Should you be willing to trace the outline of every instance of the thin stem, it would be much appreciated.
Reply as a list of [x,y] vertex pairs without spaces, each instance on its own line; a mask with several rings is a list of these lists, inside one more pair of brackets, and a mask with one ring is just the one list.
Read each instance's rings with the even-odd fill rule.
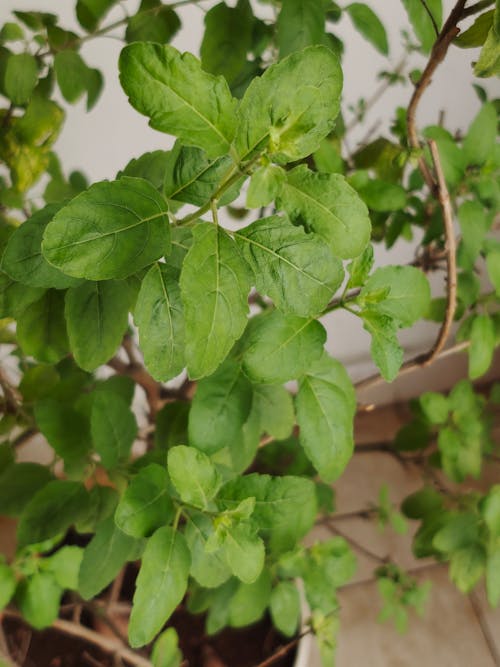
[[465,18],[469,16],[473,15],[494,4],[496,0],[481,0],[473,5],[469,7],[464,9],[462,13],[462,18]]
[[[377,385],[385,381],[379,373],[377,373],[354,384],[355,390],[363,390]],[[434,360],[438,359],[442,359],[464,351],[469,347],[470,343],[469,341],[464,341],[442,351],[437,355]],[[398,377],[400,377],[406,374],[422,367],[421,361],[422,355],[419,355],[403,364],[399,372]]]
[[[150,661],[130,649],[119,640],[110,638],[100,634],[86,627],[61,619],[57,619],[53,622],[51,627],[71,636],[79,637],[99,647],[108,653],[115,655],[122,659],[127,661],[136,667],[152,667]],[[8,609],[4,609],[0,614],[4,616],[16,619],[22,621],[22,617],[18,613]]]
[[[443,27],[432,49],[430,57],[424,70],[415,88],[407,110],[407,123],[408,139],[411,147],[415,150],[420,150],[421,146],[419,140],[416,125],[416,114],[418,106],[425,91],[431,82],[434,73],[439,65],[444,59],[452,41],[460,31],[457,25],[462,16],[466,0],[458,0]],[[433,192],[436,185],[432,174],[423,157],[419,156],[419,167],[425,182]]]
[[489,651],[495,665],[500,666],[500,653],[497,647],[494,635],[490,630],[482,609],[481,604],[475,592],[473,590],[469,595],[469,599],[475,615],[477,619]]
[[383,557],[371,551],[362,545],[354,539],[349,535],[341,530],[339,530],[337,526],[332,525],[330,522],[326,521],[324,524],[327,529],[333,534],[337,535],[341,537],[351,544],[352,547],[372,560],[380,564],[386,565],[389,561],[389,557]]
[[429,17],[432,23],[435,33],[438,38],[439,35],[439,29],[435,19],[426,1],[427,0],[420,0],[420,1]]
[[421,366],[426,366],[432,363],[444,347],[452,325],[456,309],[457,285],[456,248],[455,236],[453,226],[453,213],[449,194],[444,176],[437,145],[434,140],[430,140],[429,145],[437,181],[437,195],[442,212],[446,242],[445,246],[447,266],[447,306],[444,320],[437,339],[432,349],[421,361]]

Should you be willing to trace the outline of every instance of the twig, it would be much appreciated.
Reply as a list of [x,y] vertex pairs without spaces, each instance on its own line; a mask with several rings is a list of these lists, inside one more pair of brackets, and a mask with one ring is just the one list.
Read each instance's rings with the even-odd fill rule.
[[500,654],[496,646],[495,640],[488,626],[479,600],[475,592],[473,590],[469,595],[469,599],[475,615],[477,619],[486,643],[494,663],[498,667],[500,667]]
[[[466,0],[458,0],[443,27],[433,47],[427,64],[420,78],[415,87],[407,112],[407,123],[408,139],[411,147],[415,150],[420,150],[421,146],[419,140],[416,125],[416,115],[417,109],[423,94],[431,82],[433,74],[439,65],[444,59],[448,49],[452,41],[460,31],[457,25],[462,16]],[[436,184],[433,176],[423,157],[421,155],[418,162],[420,170],[425,181],[429,188],[434,191]]]
[[438,38],[439,35],[439,29],[435,19],[426,1],[427,0],[420,0],[420,1],[429,17],[432,23],[435,33]]
[[358,542],[349,535],[338,529],[339,528],[326,520],[323,525],[333,534],[337,535],[341,537],[351,544],[352,547],[372,560],[380,564],[386,564],[390,561],[388,557],[383,557],[371,551]]
[[160,396],[162,389],[162,385],[151,376],[142,365],[132,364],[127,364],[117,357],[114,357],[106,363],[107,365],[119,374],[129,376],[139,385],[144,389],[149,405],[151,416],[154,417],[161,406],[161,400]]
[[[127,661],[135,667],[151,667],[151,662],[130,649],[118,640],[106,637],[86,627],[65,620],[57,619],[53,622],[51,627],[71,636],[79,637],[101,648],[108,653],[112,654],[116,654],[122,659]],[[0,614],[1,615],[21,620],[23,618],[16,612],[5,608]]]
[[462,13],[462,18],[465,18],[475,14],[488,7],[494,4],[495,0],[480,0],[475,4],[470,6],[464,9]]
[[7,639],[1,621],[0,623],[0,664],[5,663],[7,667],[19,667],[17,663],[13,660],[10,654]]
[[294,648],[297,646],[301,639],[307,635],[312,633],[312,628],[307,628],[302,632],[294,639],[279,649],[271,656],[254,667],[270,667],[290,652]]
[[453,226],[453,213],[449,194],[444,176],[437,145],[434,140],[430,140],[429,145],[437,181],[437,196],[441,208],[443,219],[446,242],[445,246],[447,265],[447,306],[444,320],[437,339],[433,347],[421,362],[422,367],[432,363],[444,347],[452,325],[456,309],[457,276],[456,259],[456,244]]
[[[443,359],[466,350],[470,346],[470,341],[464,341],[441,351],[440,353],[435,356],[434,360],[439,359]],[[354,386],[356,390],[363,390],[375,386],[385,381],[379,372],[356,383]],[[398,378],[408,373],[421,368],[422,366],[421,360],[423,355],[418,355],[418,356],[405,362],[399,371]]]
[[12,414],[17,414],[17,413],[22,402],[22,398],[18,391],[11,383],[2,369],[0,369],[0,387],[3,393],[6,409],[6,411]]

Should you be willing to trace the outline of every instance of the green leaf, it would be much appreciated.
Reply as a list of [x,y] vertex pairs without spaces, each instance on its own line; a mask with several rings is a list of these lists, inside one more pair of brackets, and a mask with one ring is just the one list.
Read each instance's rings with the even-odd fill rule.
[[151,655],[151,660],[154,667],[180,667],[183,657],[178,645],[178,641],[179,639],[175,628],[169,627],[161,634],[155,642],[153,648]]
[[128,324],[128,311],[132,304],[133,294],[127,281],[109,280],[110,281],[93,282],[87,281],[77,287],[67,290],[65,301],[65,316],[67,325],[70,347],[76,362],[83,370],[92,371],[109,360],[119,347]]
[[230,445],[241,437],[241,430],[249,415],[252,403],[252,387],[241,371],[241,366],[232,360],[228,360],[211,376],[198,382],[196,394],[193,399],[189,416],[189,443],[194,447],[210,454]]
[[211,551],[207,551],[207,541],[213,534],[213,530],[212,521],[206,516],[201,513],[192,512],[188,515],[185,531],[185,538],[191,554],[191,564],[190,575],[202,586],[208,588],[217,588],[227,581],[231,575],[231,571],[224,556],[222,549]]
[[156,418],[155,443],[155,447],[162,450],[166,450],[180,442],[186,442],[187,438],[188,416],[191,405],[186,402],[180,401],[166,404],[157,414]]
[[500,485],[498,484],[492,486],[488,492],[481,505],[481,513],[489,530],[493,536],[500,536]]
[[80,517],[75,527],[78,533],[95,533],[99,524],[114,513],[119,497],[118,492],[108,486],[94,485],[89,492],[89,501],[87,510],[84,515]]
[[463,594],[469,593],[478,582],[485,570],[486,562],[486,555],[483,547],[479,544],[474,544],[453,553],[450,560],[449,576],[452,581]]
[[[445,179],[450,186],[455,186],[463,179],[464,173],[467,166],[464,154],[452,135],[441,127],[437,126],[426,127],[423,133],[426,139],[432,139],[436,142]],[[430,155],[426,149],[426,155]],[[431,162],[429,156],[427,161]]]
[[16,23],[12,22],[5,22],[0,31],[0,43],[4,42],[15,41],[21,41],[25,38],[23,29]]
[[150,536],[161,526],[170,522],[174,514],[174,508],[170,496],[168,486],[168,476],[165,468],[157,464],[153,463],[142,468],[132,480],[120,500],[115,513],[115,522],[119,529],[126,534],[137,538]]
[[142,563],[137,580],[129,626],[129,640],[132,647],[142,646],[150,642],[161,629],[185,594],[190,566],[190,555],[184,537],[169,527],[162,527],[149,539],[142,558]]
[[428,54],[437,38],[437,35],[430,17],[427,10],[431,12],[439,30],[441,26],[442,18],[442,0],[426,0],[425,6],[421,1],[409,0],[401,0],[406,10],[414,31],[421,44],[422,50]]
[[491,364],[496,344],[496,336],[494,324],[491,318],[485,314],[475,316],[471,327],[469,352],[469,378],[476,379],[484,374],[489,368]]
[[480,475],[482,460],[482,449],[481,440],[477,437],[462,438],[457,431],[449,427],[445,427],[440,430],[438,437],[438,447],[441,454],[441,461],[443,470],[448,477],[456,482],[461,482],[469,475],[476,477]]
[[46,485],[53,477],[50,471],[47,467],[33,463],[18,463],[9,466],[4,470],[0,476],[0,514],[6,516],[17,516],[22,513],[25,507],[29,502],[34,494]]
[[69,590],[78,590],[78,577],[84,551],[81,547],[75,546],[62,546],[56,553],[42,561],[45,570],[51,573],[59,586],[64,589]]
[[0,612],[9,603],[14,594],[17,584],[16,578],[12,569],[6,564],[0,561]]
[[252,44],[253,16],[249,0],[238,0],[236,7],[228,7],[223,1],[213,7],[205,14],[205,30],[200,49],[202,68],[215,75],[223,75],[230,84],[237,78],[246,63],[246,58]]
[[[183,146],[178,140],[172,149],[168,154],[165,171],[164,193],[167,198],[186,203],[201,206],[207,203],[215,193],[218,187],[231,168],[233,163],[229,155],[215,158],[208,158],[206,153],[201,149],[190,146]],[[225,205],[234,199],[238,192],[234,187],[227,190],[220,200],[220,205]]]
[[[161,0],[142,0],[141,4],[137,13],[128,19],[125,36],[126,42],[156,42],[162,44],[167,43],[171,40],[181,27],[181,22],[178,16],[172,8],[161,4]],[[156,7],[156,11],[151,11]]]
[[78,482],[63,480],[56,480],[48,483],[35,494],[24,510],[18,525],[17,538],[19,547],[35,544],[54,537],[65,532],[71,525],[75,523],[84,512],[88,502],[88,494],[83,485]]
[[472,269],[482,248],[485,236],[490,226],[490,222],[483,206],[478,200],[463,202],[458,209],[457,215],[462,235],[458,258],[461,266],[466,269]]
[[224,553],[231,571],[238,579],[247,584],[251,584],[256,581],[263,569],[265,557],[265,549],[263,541],[249,523],[241,522],[227,528],[225,533],[223,543]]
[[389,46],[386,31],[384,26],[378,17],[368,5],[356,2],[346,6],[345,10],[349,15],[355,27],[362,36],[366,39],[380,52],[384,55],[388,55],[389,51]]
[[286,162],[301,159],[312,153],[318,148],[321,141],[332,129],[338,112],[342,85],[342,72],[337,58],[329,48],[322,46],[313,46],[292,54],[280,62],[269,67],[261,77],[255,77],[249,86],[238,108],[238,122],[235,139],[235,148],[242,161],[246,160],[258,152],[267,150],[273,160]]
[[463,144],[463,152],[468,165],[481,165],[485,163],[494,150],[497,133],[497,112],[494,104],[490,102],[483,105],[481,109],[472,122],[464,139]]
[[350,277],[347,286],[348,289],[358,287],[362,287],[366,281],[374,263],[374,251],[372,245],[368,245],[363,252],[350,263],[347,267]]
[[497,296],[500,296],[500,250],[489,251],[486,257],[486,264],[489,278],[492,284],[495,289]]
[[305,225],[308,231],[312,230],[322,237],[330,246],[335,255],[342,258],[356,257],[363,251],[370,238],[371,225],[366,206],[355,191],[340,174],[325,174],[310,171],[305,165],[301,165],[287,173],[287,181],[282,187],[281,194],[277,201],[277,205],[288,213],[293,222]]
[[479,539],[479,517],[469,511],[468,513],[457,514],[453,515],[439,531],[435,535],[433,539],[433,546],[440,551],[446,553],[451,553],[474,544]]
[[194,242],[184,261],[180,280],[181,294],[185,310],[187,367],[190,378],[197,379],[212,374],[228,354],[234,343],[241,335],[247,323],[248,304],[247,297],[250,287],[250,278],[249,271],[235,244],[225,231],[219,227],[210,223],[198,223],[193,230]]
[[284,387],[277,385],[255,385],[253,388],[253,394],[252,411],[256,410],[261,430],[274,438],[278,440],[284,440],[291,435],[295,421],[294,408],[291,394]]
[[7,61],[3,78],[3,88],[6,95],[14,105],[18,106],[28,104],[38,80],[38,67],[36,58],[29,53],[11,54]]
[[158,150],[145,153],[139,157],[131,159],[122,171],[119,172],[117,176],[119,179],[122,175],[144,179],[148,181],[157,189],[161,191],[163,187],[167,165],[170,158],[171,151]]
[[500,11],[497,1],[494,16],[493,24],[488,33],[486,40],[480,53],[478,61],[474,64],[474,74],[479,77],[499,76],[500,72]]
[[237,628],[244,627],[258,621],[263,615],[270,601],[271,589],[271,576],[268,570],[264,569],[258,579],[254,582],[249,584],[241,583],[232,597],[229,603],[229,626]]
[[32,575],[21,582],[16,593],[16,602],[24,619],[32,626],[38,630],[48,627],[54,622],[58,615],[59,611],[60,600],[62,596],[63,590],[57,583],[53,575],[48,572],[36,572]]
[[88,600],[93,598],[115,579],[127,561],[139,558],[138,547],[142,542],[125,534],[116,526],[113,516],[110,516],[98,525],[94,535],[85,549],[79,574],[79,591],[83,598]]
[[243,370],[253,382],[264,384],[280,384],[298,377],[305,373],[314,361],[321,357],[326,337],[326,331],[317,320],[301,318],[291,315],[285,315],[278,311],[273,312],[252,319],[244,338],[243,365]]
[[64,294],[56,290],[48,290],[43,296],[20,313],[17,319],[17,334],[20,345],[26,355],[31,355],[39,361],[47,363],[56,363],[68,354],[69,350],[64,313]]
[[253,496],[256,500],[255,508],[251,516],[251,520],[264,538],[269,541],[271,550],[281,552],[291,549],[311,528],[315,520],[317,507],[316,500],[315,485],[310,479],[292,476],[272,477],[268,475],[248,474],[225,484],[218,495],[217,501],[222,508],[230,510],[235,508],[244,500]]
[[401,506],[402,511],[405,516],[412,519],[422,519],[427,516],[438,515],[443,508],[443,498],[440,493],[430,487],[425,487],[420,490],[406,497]]
[[489,604],[493,607],[498,606],[500,599],[500,549],[497,550],[488,555],[486,566],[486,574],[485,572],[487,597]]
[[370,179],[368,182],[357,189],[361,197],[367,206],[372,210],[377,212],[394,211],[402,209],[406,206],[407,195],[405,189],[400,185],[383,181],[379,179]]
[[209,157],[216,157],[227,154],[234,134],[236,101],[231,95],[227,83],[223,77],[216,77],[203,71],[198,60],[189,53],[181,54],[172,46],[148,43],[135,43],[123,48],[119,59],[120,80],[132,106],[141,113],[150,117],[150,127],[177,136],[187,145],[198,146],[206,151]]
[[103,280],[113,278],[126,278],[170,251],[168,208],[165,200],[150,183],[142,179],[123,177],[117,181],[96,183],[60,210],[46,228],[42,249],[47,260],[66,274],[91,280]]
[[352,386],[344,368],[340,364],[325,353],[322,359],[313,364],[299,383],[299,389],[296,399],[297,420],[300,426],[299,440],[307,456],[313,464],[324,481],[332,481],[338,478],[345,468],[352,455],[354,446],[353,435],[353,420],[355,409],[355,401]]
[[397,337],[397,323],[389,316],[368,310],[362,312],[363,326],[370,334],[372,338],[371,347],[371,355],[375,363],[379,369],[384,379],[388,382],[394,380],[398,373],[403,361],[403,350],[399,344]]
[[134,319],[139,329],[139,336],[140,344],[146,366],[153,377],[159,381],[166,381],[178,375],[184,369],[184,320],[183,309],[178,281],[178,271],[162,263],[155,263],[148,272],[142,281],[134,312]]
[[89,426],[87,419],[72,407],[53,398],[46,398],[36,403],[34,413],[36,423],[41,432],[58,455],[64,459],[66,465],[84,463],[90,451],[91,444]]
[[115,393],[104,391],[96,393],[92,402],[90,425],[93,443],[104,467],[111,469],[117,466],[119,462],[126,461],[129,455],[133,443],[137,435],[137,424],[133,413],[123,398]]
[[0,317],[17,317],[29,306],[41,298],[44,294],[44,290],[41,288],[28,287],[17,282],[8,277],[5,273],[0,272]]
[[99,23],[105,16],[114,4],[116,4],[118,0],[78,0],[76,7],[76,12],[77,18],[81,26],[89,32],[94,32],[98,26]]
[[325,308],[333,294],[343,281],[343,268],[341,263],[319,236],[305,233],[304,229],[293,225],[283,217],[273,216],[256,221],[234,235],[242,250],[243,255],[253,270],[258,291],[271,297],[277,307],[283,311],[304,317],[318,314]]
[[272,591],[270,601],[270,611],[273,624],[281,633],[288,637],[293,637],[299,626],[301,614],[300,599],[297,588],[292,582],[282,581],[275,586]]
[[377,269],[369,278],[362,289],[360,295],[360,301],[369,299],[369,295],[383,289],[389,289],[387,296],[376,304],[370,304],[370,309],[394,319],[403,327],[409,327],[424,316],[428,309],[430,302],[430,286],[423,272],[417,268],[406,266],[386,266]]
[[325,29],[325,9],[323,0],[309,0],[305,2],[298,0],[283,0],[276,25],[277,29],[277,41],[280,59],[294,52],[303,50],[307,46],[324,43]]
[[37,31],[49,26],[56,24],[58,17],[53,13],[33,11],[14,11],[13,14],[25,25],[33,31]]
[[194,448],[181,445],[171,448],[168,453],[168,470],[170,478],[182,501],[186,503],[203,509],[207,507],[216,494],[221,484],[220,476],[208,457],[202,452]]
[[247,208],[258,208],[263,206],[267,206],[279,195],[282,186],[286,179],[286,173],[281,167],[271,164],[259,166],[252,174],[248,189],[246,202]]
[[65,100],[70,103],[75,103],[86,91],[86,81],[89,69],[79,54],[75,51],[69,49],[57,52],[54,58],[54,69],[59,87],[62,95]]
[[425,392],[420,398],[419,402],[425,416],[431,424],[443,424],[447,421],[450,408],[447,398],[443,395],[435,392]]
[[493,24],[494,10],[491,10],[479,15],[468,29],[458,35],[455,39],[453,43],[462,48],[471,48],[483,46],[487,38],[489,32]]
[[12,279],[20,282],[25,285],[36,287],[64,289],[75,284],[75,279],[64,275],[57,269],[49,264],[42,254],[41,245],[43,234],[46,227],[60,207],[56,205],[50,205],[39,211],[16,229],[9,239],[2,258],[2,268]]

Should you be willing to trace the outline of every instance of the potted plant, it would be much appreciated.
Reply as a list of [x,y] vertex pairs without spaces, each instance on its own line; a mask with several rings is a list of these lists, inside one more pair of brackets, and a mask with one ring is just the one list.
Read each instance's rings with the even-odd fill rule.
[[[144,0],[134,14],[106,23],[115,0],[77,0],[78,33],[64,27],[53,13],[16,11],[0,30],[0,158],[6,168],[0,184],[1,271],[0,276],[1,372],[0,514],[17,518],[16,555],[0,562],[0,606],[7,636],[0,646],[6,664],[13,661],[10,638],[24,621],[37,630],[51,627],[100,648],[85,664],[110,664],[110,655],[130,665],[226,665],[214,642],[224,628],[251,628],[267,614],[280,635],[265,628],[250,642],[266,650],[250,661],[240,634],[236,649],[247,665],[285,664],[303,633],[315,633],[325,666],[332,664],[338,621],[337,591],[353,574],[356,562],[348,540],[336,537],[307,548],[300,543],[317,521],[334,514],[332,483],[341,476],[354,452],[353,419],[360,404],[344,365],[326,352],[325,316],[343,309],[372,336],[370,350],[378,372],[357,388],[430,364],[439,357],[468,349],[470,380],[480,378],[489,369],[499,337],[500,246],[493,234],[500,196],[498,186],[497,103],[476,83],[481,109],[464,135],[454,135],[441,126],[417,127],[416,110],[434,73],[450,49],[480,47],[472,56],[476,78],[499,74],[499,2],[459,0],[443,21],[441,1],[403,1],[409,20],[405,49],[428,57],[423,71],[412,71],[408,108],[396,109],[390,137],[372,135],[353,153],[344,142],[351,125],[368,123],[367,101],[342,112],[342,21],[348,20],[382,55],[389,53],[385,27],[366,4],[292,0],[211,4],[206,14],[200,60],[168,44],[181,26],[176,4]],[[490,436],[490,406],[499,400],[498,384],[480,393],[465,379],[446,396],[429,391],[414,402],[414,421],[398,435],[392,451],[421,462],[423,489],[402,504],[406,516],[421,522],[414,544],[415,554],[450,561],[450,577],[466,593],[484,576],[491,605],[500,598],[500,485],[481,491],[443,488],[441,475],[456,483],[478,475],[497,454]],[[52,148],[65,119],[59,96],[71,105],[86,95],[88,109],[97,103],[103,82],[99,71],[88,66],[78,51],[83,43],[114,30],[125,42],[118,64],[123,93],[154,129],[175,137],[175,146],[133,158],[116,177],[89,185],[79,171],[66,176]],[[387,616],[403,627],[409,607],[421,608],[427,591],[389,561],[376,570]],[[435,345],[406,361],[397,333],[425,318],[439,323]],[[398,238],[415,238],[415,262],[374,268],[373,242],[392,246]],[[49,464],[18,461],[19,449],[40,433],[52,449]],[[404,520],[383,491],[371,515],[398,528]],[[402,66],[383,72],[383,90],[407,80]],[[444,275],[445,297],[432,298],[427,273]],[[300,588],[309,609],[302,619]],[[182,649],[191,644],[194,658],[182,656]]]

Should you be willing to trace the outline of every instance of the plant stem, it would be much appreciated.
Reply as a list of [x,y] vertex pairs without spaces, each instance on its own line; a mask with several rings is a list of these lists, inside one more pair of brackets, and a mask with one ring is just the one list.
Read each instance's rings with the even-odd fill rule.
[[[407,123],[408,139],[411,147],[415,150],[420,150],[420,144],[416,127],[416,113],[423,94],[431,82],[433,74],[439,65],[444,59],[452,41],[460,31],[457,25],[462,16],[466,0],[458,0],[443,27],[432,49],[430,57],[421,77],[415,87],[407,112]],[[419,168],[426,183],[431,190],[434,191],[436,184],[432,174],[423,157],[419,156]]]
[[[51,627],[71,636],[77,637],[98,646],[105,651],[122,659],[127,661],[135,667],[152,667],[151,662],[124,645],[121,641],[104,636],[84,626],[60,619],[57,619],[53,622]],[[2,615],[22,621],[23,619],[18,613],[8,609],[4,609],[0,614],[0,618]]]
[[494,4],[496,0],[480,0],[475,4],[470,6],[464,9],[462,13],[462,18],[465,18],[469,16],[473,15],[490,6]]

